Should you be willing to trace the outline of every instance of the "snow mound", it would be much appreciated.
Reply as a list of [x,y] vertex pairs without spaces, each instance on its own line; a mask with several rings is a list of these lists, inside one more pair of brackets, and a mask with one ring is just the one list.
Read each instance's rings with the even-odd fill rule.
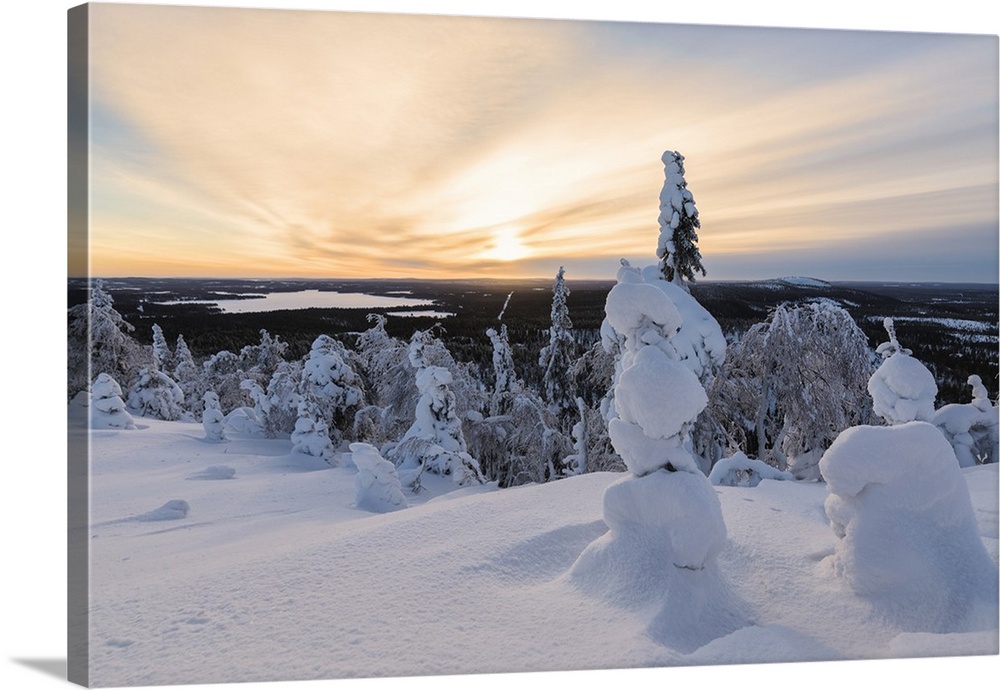
[[890,640],[889,649],[892,656],[901,658],[982,655],[996,655],[1000,649],[1000,639],[998,639],[998,631],[995,627],[993,630],[964,633],[939,634],[931,633],[903,633]]
[[795,477],[789,472],[780,471],[764,462],[759,460],[748,458],[743,452],[737,452],[733,456],[719,460],[713,467],[708,479],[714,486],[755,487],[764,479],[769,479],[783,481],[794,481]]
[[603,498],[603,516],[610,531],[587,546],[570,569],[569,580],[587,593],[619,606],[638,608],[651,604],[656,612],[648,629],[649,635],[659,643],[689,653],[711,640],[730,633],[749,624],[743,608],[718,572],[717,558],[725,543],[726,531],[718,498],[713,488],[700,473],[671,472],[662,469],[642,477],[629,475],[608,486]]
[[390,512],[407,507],[407,502],[402,490],[401,484],[394,465],[382,457],[376,448],[366,443],[350,443],[352,463],[359,469],[354,481],[357,490],[356,507],[360,509],[378,513]]
[[686,657],[685,661],[694,664],[708,664],[717,663],[719,659],[725,659],[738,664],[755,664],[766,658],[769,662],[789,663],[798,662],[836,660],[842,659],[843,655],[826,645],[807,635],[784,626],[776,625],[767,626],[749,626],[710,642]]
[[226,480],[234,478],[236,473],[236,469],[232,467],[223,465],[212,465],[198,472],[185,477],[190,480]]
[[824,507],[838,541],[830,564],[858,595],[868,597],[876,607],[908,631],[951,632],[995,628],[998,570],[981,540],[966,481],[949,443],[932,424],[917,421],[890,427],[857,426],[841,433],[819,463],[829,491]]
[[189,505],[187,501],[175,499],[167,502],[159,508],[137,516],[133,520],[145,522],[176,520],[185,518],[188,514],[190,509]]

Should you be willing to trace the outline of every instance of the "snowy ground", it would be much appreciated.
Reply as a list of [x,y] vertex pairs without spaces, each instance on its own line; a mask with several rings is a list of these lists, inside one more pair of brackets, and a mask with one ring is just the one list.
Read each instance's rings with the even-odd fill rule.
[[[825,558],[833,552],[835,537],[823,512],[826,485],[765,481],[755,488],[717,487],[730,537],[720,559],[721,571],[756,623],[685,654],[659,644],[646,632],[659,609],[653,592],[651,604],[622,607],[580,591],[566,575],[582,549],[605,531],[601,506],[604,489],[621,475],[603,473],[500,491],[488,486],[454,490],[450,481],[434,476],[406,510],[376,515],[355,509],[354,467],[304,472],[289,465],[289,441],[236,438],[225,444],[205,443],[201,425],[141,419],[138,431],[92,431],[92,683],[107,686],[642,667],[649,666],[852,659],[998,653],[998,631],[944,635],[907,632],[880,618],[871,603],[857,598],[834,577]],[[983,542],[997,562],[997,465],[966,470]]]

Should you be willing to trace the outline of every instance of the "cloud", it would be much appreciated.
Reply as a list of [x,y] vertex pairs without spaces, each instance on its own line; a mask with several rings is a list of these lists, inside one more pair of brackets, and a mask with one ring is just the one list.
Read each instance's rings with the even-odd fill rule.
[[[118,270],[129,261],[156,273],[205,271],[283,275],[526,275],[545,264],[615,255],[654,256],[662,150],[675,147],[687,156],[688,180],[702,215],[702,252],[706,259],[829,245],[831,237],[915,231],[949,222],[996,223],[996,205],[985,191],[996,184],[996,43],[906,35],[732,29],[654,25],[99,4],[91,7],[95,155],[92,248],[96,272]],[[520,262],[495,261],[504,242],[526,256]]]

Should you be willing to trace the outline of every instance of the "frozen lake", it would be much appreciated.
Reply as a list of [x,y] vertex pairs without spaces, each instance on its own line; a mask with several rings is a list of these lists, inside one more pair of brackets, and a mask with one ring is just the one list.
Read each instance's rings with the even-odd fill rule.
[[314,290],[304,290],[293,292],[278,292],[242,299],[193,300],[157,302],[165,305],[188,304],[215,304],[225,313],[249,313],[316,308],[358,308],[377,309],[391,307],[434,307],[434,302],[413,298]]

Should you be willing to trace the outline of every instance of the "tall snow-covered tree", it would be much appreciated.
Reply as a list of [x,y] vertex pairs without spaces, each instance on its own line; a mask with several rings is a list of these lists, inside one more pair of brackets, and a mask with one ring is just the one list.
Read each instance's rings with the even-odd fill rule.
[[551,325],[549,329],[549,343],[540,351],[539,365],[543,370],[542,387],[543,399],[564,424],[576,407],[576,395],[572,388],[572,379],[569,374],[574,358],[576,344],[572,332],[573,326],[567,306],[567,298],[570,293],[564,278],[564,268],[560,267],[555,279],[551,312]]
[[666,150],[661,157],[664,167],[665,180],[660,195],[660,214],[658,220],[660,227],[660,236],[656,255],[661,259],[660,269],[665,280],[686,288],[684,281],[695,281],[695,272],[706,275],[697,244],[700,221],[692,193],[688,190],[685,178],[684,157],[679,152]]
[[163,372],[171,372],[175,365],[174,357],[167,342],[162,329],[158,324],[153,324],[152,329],[152,344],[153,364],[156,369]]
[[492,359],[495,379],[490,409],[491,415],[503,414],[503,402],[509,399],[511,393],[518,385],[506,325],[502,325],[499,333],[493,328],[487,329],[486,333],[493,347]]
[[708,397],[693,370],[679,360],[677,349],[669,343],[681,327],[681,314],[664,291],[638,279],[636,273],[619,271],[619,283],[608,293],[603,336],[617,345],[618,355],[608,424],[612,442],[630,472],[607,488],[603,497],[603,516],[609,532],[587,546],[573,565],[569,575],[583,590],[617,601],[640,601],[654,591],[661,607],[652,624],[656,639],[677,649],[693,649],[744,626],[747,621],[733,602],[716,561],[726,542],[726,529],[718,496],[689,449],[687,438]]
[[174,352],[174,367],[172,371],[172,377],[184,394],[184,407],[197,419],[203,409],[203,369],[196,364],[194,357],[182,335],[178,335]]
[[81,390],[86,390],[90,381],[91,372],[106,373],[127,388],[136,378],[140,369],[152,365],[152,357],[149,349],[141,346],[130,334],[135,330],[114,307],[113,297],[105,290],[103,281],[97,280],[91,286],[88,302],[69,308],[68,341],[68,392],[70,397]]

